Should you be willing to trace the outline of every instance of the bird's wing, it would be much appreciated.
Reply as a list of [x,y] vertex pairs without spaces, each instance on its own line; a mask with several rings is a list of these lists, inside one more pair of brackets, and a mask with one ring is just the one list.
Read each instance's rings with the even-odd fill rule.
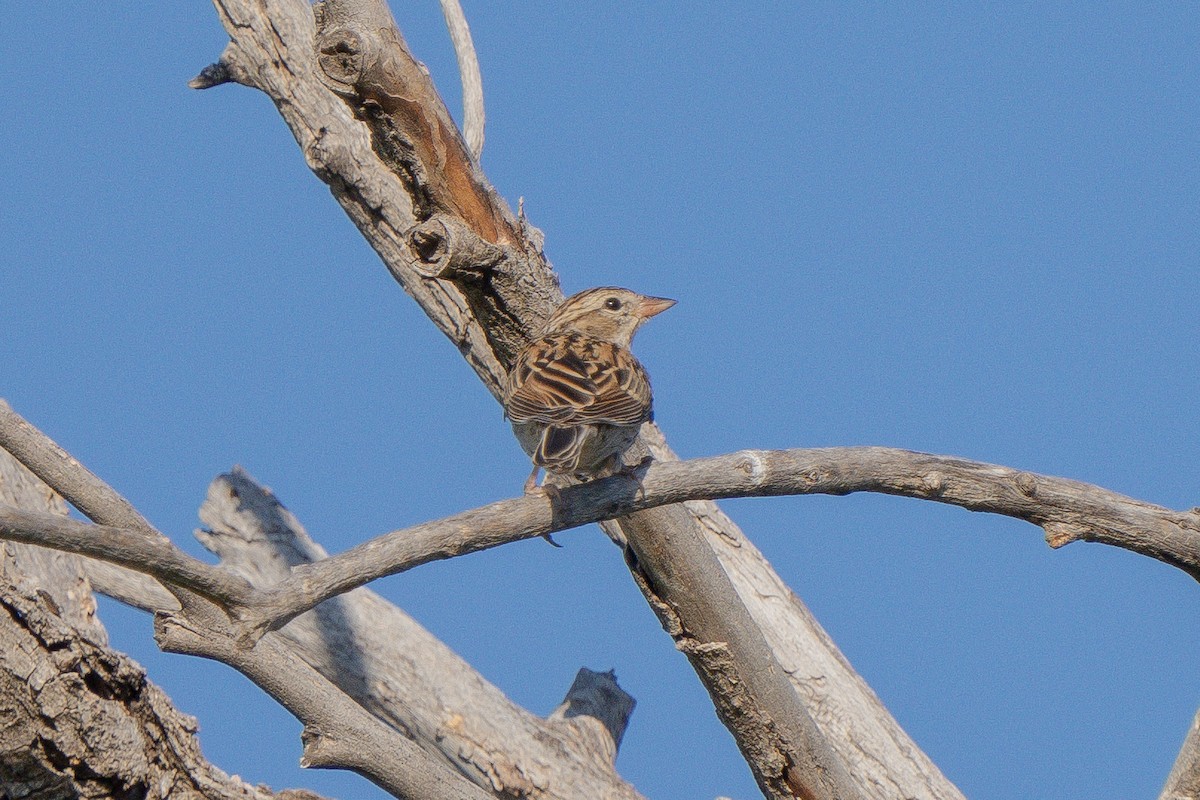
[[571,334],[545,337],[535,341],[521,351],[511,372],[506,411],[513,422],[538,422],[560,426],[594,423],[617,425],[640,424],[651,417],[651,389],[645,370],[629,351],[610,343]]

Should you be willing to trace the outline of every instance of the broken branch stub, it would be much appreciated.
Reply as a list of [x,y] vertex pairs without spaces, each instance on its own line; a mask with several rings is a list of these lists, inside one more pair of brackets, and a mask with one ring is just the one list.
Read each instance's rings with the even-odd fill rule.
[[413,57],[386,7],[379,3],[347,3],[340,0],[326,0],[314,6],[317,26],[316,44],[318,61],[327,86],[345,100],[370,128],[376,153],[403,179],[418,206],[417,217],[425,220],[440,210],[463,218],[480,237],[493,243],[520,246],[520,236],[511,214],[500,213],[490,186],[481,178],[456,126],[422,64]]
[[315,5],[317,59],[323,84],[340,97],[368,128],[373,150],[384,165],[400,178],[410,198],[417,224],[405,234],[416,261],[411,267],[424,278],[450,281],[458,287],[484,331],[497,362],[506,370],[519,350],[562,299],[561,289],[539,245],[482,174],[424,66],[413,57],[385,4],[377,1],[324,0]]

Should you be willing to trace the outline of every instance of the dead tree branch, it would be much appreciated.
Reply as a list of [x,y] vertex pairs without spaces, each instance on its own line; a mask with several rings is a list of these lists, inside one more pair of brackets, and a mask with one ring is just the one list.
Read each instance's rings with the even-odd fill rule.
[[[709,458],[650,464],[639,477],[615,476],[566,488],[553,500],[543,496],[520,496],[378,536],[331,558],[295,564],[288,576],[268,590],[254,590],[239,598],[217,600],[247,626],[242,635],[276,629],[324,601],[385,576],[397,574],[422,564],[664,506],[691,501],[741,497],[872,492],[923,499],[1022,519],[1043,528],[1048,545],[1057,548],[1078,540],[1104,543],[1156,558],[1200,579],[1200,510],[1176,511],[1140,501],[1090,484],[962,459],[881,447],[856,447],[767,451],[747,450]],[[198,581],[191,571],[179,568],[174,546],[136,546],[136,530],[86,524],[0,506],[0,537],[64,550],[134,568],[171,585],[207,589],[215,580]],[[123,546],[135,547],[135,558],[120,551]],[[196,561],[208,571],[223,572]]]
[[[279,629],[278,634],[295,653],[370,712],[410,736],[475,782],[504,796],[542,798],[610,797],[614,800],[638,800],[641,796],[614,771],[613,760],[633,703],[611,678],[590,682],[591,699],[573,689],[568,698],[574,713],[569,717],[541,719],[515,704],[410,616],[368,589],[357,589],[322,604]],[[296,567],[326,558],[326,554],[275,496],[237,469],[214,480],[199,513],[207,528],[197,534],[202,544],[220,557],[222,565],[265,591],[291,577]]]
[[[349,700],[319,673],[287,652],[272,633],[252,648],[245,646],[227,614],[215,603],[161,575],[154,575],[181,603],[179,611],[156,614],[156,629],[160,647],[171,652],[183,652],[219,660],[241,671],[278,701],[305,725],[305,752],[310,766],[352,769],[398,797],[414,800],[438,800],[449,797],[476,800],[492,797],[439,760],[433,758],[405,736]],[[166,537],[156,530],[124,498],[4,404],[0,402],[0,445],[15,442],[19,453],[8,452],[96,523],[96,529],[119,529],[118,540],[129,543],[130,537],[141,537],[143,548],[175,550]],[[190,581],[189,571],[176,569],[182,562],[172,553],[166,571]],[[71,535],[68,529],[56,528],[52,537]],[[7,507],[7,511],[23,516],[30,513]]]
[[[382,0],[325,0],[312,8],[295,0],[223,0],[215,4],[231,40],[218,65],[205,71],[193,85],[206,86],[231,81],[258,88],[273,99],[309,162],[396,278],[455,345],[494,395],[498,397],[509,362],[561,298],[557,281],[540,251],[539,238],[508,209],[477,168],[423,67],[412,57]],[[729,541],[742,536],[717,510],[687,508],[656,515],[654,519],[674,519],[671,530],[656,524],[630,525],[621,535],[639,555],[640,570],[655,580],[639,581],[653,608],[673,607],[676,615],[690,613],[691,599],[653,591],[676,592],[685,586],[662,578],[665,565],[655,557],[668,537],[687,546],[673,555],[714,581],[703,589],[711,618],[678,620],[697,638],[685,652],[714,697],[734,678],[738,686],[756,687],[757,703],[775,697],[778,708],[758,708],[752,725],[729,717],[729,706],[718,706],[763,790],[771,797],[856,797],[861,788],[841,779],[827,736],[838,740],[835,748],[856,762],[867,741],[883,750],[872,762],[889,764],[889,775],[866,775],[856,783],[866,787],[896,783],[951,798],[958,795],[865,689],[790,593],[785,594],[799,612],[789,631],[764,636],[757,598],[731,583],[727,577],[751,570],[782,587],[764,561],[733,569],[719,560],[709,535],[716,524]],[[848,691],[869,720],[864,727],[835,722],[827,734],[809,723],[806,709],[827,687]],[[817,659],[846,676],[815,690],[796,677],[805,671],[780,668],[778,655],[791,649],[817,651]],[[474,266],[446,255],[478,249],[481,240],[499,253]],[[650,428],[648,445],[661,457],[667,452],[656,431]],[[719,670],[706,655],[725,645],[730,649]],[[748,546],[738,558],[757,553]],[[430,226],[443,217],[452,223]]]
[[[584,703],[598,714],[540,719],[518,707],[406,614],[367,590],[357,590],[296,619],[253,647],[246,646],[245,625],[235,622],[243,606],[211,601],[178,586],[195,582],[191,571],[178,569],[180,550],[165,558],[166,570],[144,576],[97,561],[85,561],[121,592],[138,598],[138,606],[154,611],[163,649],[215,658],[236,668],[275,697],[305,724],[308,765],[353,768],[401,797],[472,796],[473,787],[453,789],[464,777],[487,791],[515,797],[566,798],[598,796],[635,800],[641,796],[615,773],[613,760],[624,726],[633,702],[609,678],[591,681],[592,699],[576,688],[568,698],[577,711]],[[235,586],[267,588],[292,576],[292,568],[326,556],[270,493],[238,471],[215,480],[200,514],[209,527],[200,540],[223,560],[220,568],[193,562],[204,570],[203,585],[226,581]],[[53,477],[88,506],[108,508],[114,522],[128,507],[127,523],[141,519],[128,503],[111,501],[115,492],[73,459],[63,460],[61,448],[0,401],[0,443],[19,431],[23,455],[33,467],[67,463]],[[54,515],[39,515],[47,546],[80,533],[79,544],[93,556],[106,551],[115,562],[140,566],[144,558],[154,559],[165,537],[148,537],[139,529],[71,522],[64,527]],[[364,737],[372,737],[346,761],[336,759]],[[30,513],[16,509],[9,521],[35,519]],[[183,604],[162,589],[169,585]]]
[[[338,556],[308,565],[300,564],[274,589],[254,592],[246,606],[241,599],[227,607],[233,617],[260,629],[273,628],[326,600],[383,575],[393,574],[425,562],[574,527],[591,521],[691,500],[729,497],[869,491],[921,498],[1015,517],[1042,526],[1052,547],[1078,540],[1102,542],[1151,556],[1200,577],[1200,512],[1169,510],[1080,482],[959,459],[884,448],[833,448],[820,450],[746,451],[712,458],[650,465],[639,480],[618,476],[565,489],[553,503],[542,497],[520,497],[379,537]],[[158,560],[161,541],[153,540],[133,558],[96,543],[111,538],[125,547],[139,532],[66,521],[59,517],[5,509],[0,512],[0,537],[44,545],[141,568],[167,585],[193,581],[191,573],[179,569],[175,556]],[[223,660],[232,660],[241,650],[228,646],[247,632],[230,630],[221,640],[225,649],[207,650]],[[255,663],[234,664],[253,676]],[[277,654],[268,660],[276,670]]]
[[[95,616],[95,602],[81,568],[102,563],[36,547],[7,543],[0,547],[0,721],[0,796],[14,800],[55,797],[143,797],[153,800],[321,800],[312,793],[286,790],[277,794],[229,776],[204,759],[195,737],[196,721],[178,711],[138,664],[106,646],[107,633]],[[0,449],[0,503],[33,511],[65,516],[66,507],[61,498],[10,456]]]
[[1198,712],[1192,721],[1183,744],[1158,800],[1198,800],[1200,796],[1200,712]]

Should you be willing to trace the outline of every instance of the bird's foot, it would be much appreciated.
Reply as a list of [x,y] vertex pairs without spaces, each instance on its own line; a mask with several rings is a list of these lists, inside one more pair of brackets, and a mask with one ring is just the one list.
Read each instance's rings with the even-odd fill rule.
[[523,489],[524,494],[529,495],[537,494],[541,493],[538,484],[538,479],[540,468],[535,466],[524,484]]
[[[551,483],[544,482],[539,486],[537,482],[539,468],[535,468],[524,485],[524,494],[528,496],[543,496],[547,498],[552,506],[559,501],[561,491],[559,487]],[[540,536],[555,547],[563,547],[553,539],[551,534],[547,533]]]
[[638,491],[645,499],[645,492],[642,481],[646,471],[654,461],[653,456],[647,455],[638,462],[631,464],[623,464],[613,475],[630,479],[636,482],[638,487]]

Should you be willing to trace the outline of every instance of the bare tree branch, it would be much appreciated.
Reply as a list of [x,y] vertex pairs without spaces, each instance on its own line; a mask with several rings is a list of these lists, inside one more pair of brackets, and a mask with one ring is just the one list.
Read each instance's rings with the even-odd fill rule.
[[477,162],[480,158],[484,143],[485,113],[481,71],[468,24],[459,0],[439,0],[453,42],[461,78],[463,101],[463,133],[468,149]]
[[[1053,547],[1078,539],[1106,542],[1155,557],[1197,575],[1200,563],[1195,534],[1200,518],[1196,511],[1175,512],[1082,483],[958,459],[880,448],[844,448],[812,451],[746,451],[710,459],[649,465],[639,482],[620,476],[565,489],[552,504],[544,498],[522,497],[380,537],[312,567],[298,566],[293,577],[267,595],[255,595],[248,618],[274,626],[321,601],[380,575],[397,572],[428,561],[570,527],[600,518],[698,498],[809,493],[843,494],[855,491],[874,491],[922,498],[1019,517],[1043,526]],[[44,523],[30,516],[5,512],[3,536],[23,537],[104,557],[102,549],[87,541],[86,527],[28,531]],[[165,572],[176,577],[179,570],[172,561]],[[134,533],[103,529],[102,536]],[[298,591],[301,581],[313,591]],[[116,556],[127,563],[140,560]]]
[[[13,800],[31,800],[55,797],[143,797],[155,800],[321,800],[313,793],[286,790],[276,794],[229,776],[204,759],[195,737],[196,721],[180,713],[137,663],[105,646],[108,635],[95,615],[95,601],[79,568],[103,563],[33,546],[10,544],[0,548],[0,721],[0,796]],[[31,510],[66,515],[66,505],[56,493],[28,471],[6,451],[0,449],[0,502]],[[174,599],[155,583],[168,602]]]
[[[381,537],[318,564],[297,567],[294,576],[264,596],[256,595],[246,616],[259,628],[275,626],[322,601],[375,578],[429,561],[669,503],[706,498],[803,493],[843,494],[855,491],[874,491],[922,498],[1019,517],[1043,526],[1053,547],[1079,539],[1106,542],[1154,557],[1200,575],[1200,556],[1195,535],[1200,519],[1196,512],[1175,512],[1085,484],[965,460],[878,448],[846,448],[810,451],[747,451],[709,459],[649,465],[639,482],[620,476],[565,489],[552,504],[544,498],[521,497]],[[137,538],[137,532],[31,518],[27,513],[7,511],[0,515],[0,535],[62,547],[151,571],[164,582],[195,577],[179,567],[168,544],[166,565],[156,564],[162,544],[148,539],[134,559],[119,551]],[[19,424],[22,446],[31,460],[39,461],[36,428]],[[103,501],[108,489],[91,485],[89,477],[73,481],[69,475],[59,477],[69,486],[82,482]],[[88,491],[75,487],[74,495],[89,503]],[[123,513],[121,503],[107,503],[116,515]]]
[[[144,555],[162,555],[168,565],[156,578],[178,598],[180,611],[157,614],[155,622],[160,648],[217,659],[244,673],[305,724],[305,751],[311,766],[355,770],[396,796],[413,800],[441,800],[445,798],[480,800],[492,797],[442,762],[432,758],[408,738],[358,706],[312,668],[287,652],[272,633],[253,646],[248,648],[224,609],[164,576],[169,573],[190,581],[198,577],[193,565],[179,559],[180,552],[115,491],[9,408],[0,402],[0,442],[15,442],[20,452],[11,454],[55,490],[67,497],[97,524],[55,525],[56,515],[38,515],[48,542],[68,539],[83,550],[108,552],[118,564],[131,560],[112,551],[114,543],[143,548]],[[6,520],[27,519],[30,513],[5,505]],[[87,541],[94,533],[102,545]]]
[[[351,723],[331,727],[328,716],[346,701],[322,682],[321,675],[390,727],[372,739],[394,749],[393,731],[405,731],[424,751],[398,750],[390,765],[371,763],[361,771],[386,788],[413,791],[411,772],[420,773],[429,753],[482,788],[523,796],[533,793],[546,798],[597,796],[634,800],[641,796],[615,773],[612,762],[633,702],[607,677],[574,686],[563,712],[544,721],[518,707],[406,614],[365,589],[353,592],[300,617],[268,637],[281,645],[247,647],[243,625],[232,622],[243,607],[234,599],[220,609],[176,586],[197,584],[206,589],[217,577],[236,586],[268,586],[291,577],[293,566],[326,556],[275,498],[239,471],[214,481],[200,515],[210,528],[199,536],[203,544],[222,558],[221,568],[190,560],[180,567],[181,552],[134,529],[95,525],[4,507],[6,522],[30,521],[44,533],[43,544],[60,543],[74,535],[86,553],[141,568],[161,558],[167,568],[158,574],[186,602],[184,608],[155,580],[100,561],[84,560],[84,565],[158,615],[164,646],[225,661],[256,681],[291,674],[294,686],[324,686],[322,700],[315,709],[296,692],[279,697],[299,719],[325,733],[310,740],[310,765],[358,768],[360,756],[341,764],[330,763],[348,747],[343,737],[362,737],[365,722],[357,708],[350,710]],[[59,448],[8,408],[0,429],[20,423],[26,456],[36,465],[52,460]],[[68,487],[87,482],[99,499],[112,491],[72,458],[56,478]],[[298,656],[308,664],[283,663],[285,645],[293,661]],[[424,787],[440,793],[442,777]],[[204,636],[182,636],[188,631],[202,631]]]
[[170,544],[131,504],[51,439],[16,413],[6,401],[0,398],[0,447],[8,451],[26,467],[92,520],[111,520],[113,525],[138,530],[165,543]]
[[7,506],[0,506],[0,538],[62,550],[97,559],[138,571],[156,578],[166,586],[189,590],[231,609],[254,602],[253,590],[245,581],[219,568],[213,567],[189,556],[165,539],[151,538],[141,530],[86,523],[64,517],[25,511]]
[[214,605],[194,595],[185,596],[181,613],[155,615],[156,640],[164,651],[200,656],[223,662],[247,676],[303,723],[304,766],[354,770],[399,798],[407,800],[487,800],[494,797],[426,753],[409,738],[352,702],[314,669],[289,653],[276,634],[267,635],[251,649],[239,643],[226,615]]
[[[704,499],[811,494],[841,495],[865,491],[924,499],[1019,518],[1044,528],[1048,544],[1056,548],[1077,540],[1106,543],[1164,561],[1200,579],[1200,510],[1175,511],[1082,482],[956,458],[881,447],[854,447],[768,451],[745,450],[721,456],[647,465],[639,478],[619,475],[562,489],[556,498],[522,496],[388,533],[322,561],[295,566],[291,577],[270,590],[249,596],[244,620],[271,630],[323,601],[369,582],[426,563],[666,505]],[[144,548],[135,560],[87,541],[92,533],[126,542],[135,532],[76,522],[5,508],[0,509],[0,537],[58,548],[139,568],[170,583],[178,570],[173,561],[157,564],[154,549]]]
[[[543,720],[515,704],[454,652],[403,611],[368,589],[357,589],[322,604],[281,628],[278,633],[296,653],[370,712],[407,733],[427,751],[435,754],[479,785],[506,796],[564,800],[592,797],[632,800],[642,797],[614,770],[613,760],[633,703],[608,674],[583,671],[594,679],[576,682],[559,712]],[[239,469],[213,480],[199,514],[207,529],[198,533],[201,543],[221,558],[221,565],[265,589],[291,577],[294,566],[325,558],[326,554],[275,496]]]

